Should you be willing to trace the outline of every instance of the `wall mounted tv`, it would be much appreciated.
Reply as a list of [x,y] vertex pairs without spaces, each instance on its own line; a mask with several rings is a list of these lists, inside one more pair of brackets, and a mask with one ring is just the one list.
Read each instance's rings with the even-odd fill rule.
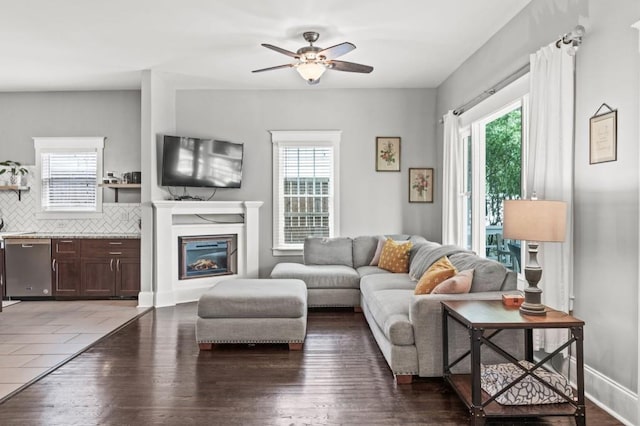
[[217,140],[165,135],[163,143],[163,160],[161,185],[168,186],[228,188],[240,188],[242,175],[243,151],[243,144]]

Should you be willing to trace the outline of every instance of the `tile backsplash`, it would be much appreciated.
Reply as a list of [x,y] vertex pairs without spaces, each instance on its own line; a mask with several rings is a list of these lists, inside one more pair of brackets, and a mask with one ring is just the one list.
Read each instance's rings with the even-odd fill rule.
[[[48,232],[95,233],[140,233],[139,222],[141,215],[141,203],[103,203],[103,213],[101,218],[83,219],[36,219],[36,193],[32,190],[22,191],[22,200],[18,201],[18,193],[8,190],[0,192],[0,216],[4,221],[4,226],[1,231],[6,232],[22,231],[27,232]],[[27,185],[31,186],[31,173],[27,178]]]

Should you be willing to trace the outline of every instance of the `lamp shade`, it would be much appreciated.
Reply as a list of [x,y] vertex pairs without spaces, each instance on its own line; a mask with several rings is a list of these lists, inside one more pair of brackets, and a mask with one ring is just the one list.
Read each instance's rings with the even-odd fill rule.
[[561,242],[565,240],[566,230],[566,222],[567,204],[562,201],[532,200],[504,200],[504,206],[503,237],[510,239],[543,242]]

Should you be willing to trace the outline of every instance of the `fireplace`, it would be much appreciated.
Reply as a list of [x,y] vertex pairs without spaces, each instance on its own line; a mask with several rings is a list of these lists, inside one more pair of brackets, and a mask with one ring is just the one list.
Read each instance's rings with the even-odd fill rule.
[[235,256],[237,249],[237,235],[201,235],[199,236],[182,236],[178,237],[179,250],[179,280],[235,274],[237,267]]

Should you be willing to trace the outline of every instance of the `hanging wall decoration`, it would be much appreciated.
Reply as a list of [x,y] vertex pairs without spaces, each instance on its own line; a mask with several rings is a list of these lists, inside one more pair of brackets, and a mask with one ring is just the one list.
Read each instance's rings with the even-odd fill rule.
[[376,137],[376,171],[387,171],[400,172],[400,147],[401,137]]
[[424,203],[429,203],[433,202],[433,168],[409,168],[409,202]]
[[[590,146],[589,156],[590,160],[590,164],[594,164],[613,161],[617,161],[617,110],[614,110],[604,102],[590,119],[590,130],[589,134]],[[606,108],[605,112],[600,113],[603,108]]]

